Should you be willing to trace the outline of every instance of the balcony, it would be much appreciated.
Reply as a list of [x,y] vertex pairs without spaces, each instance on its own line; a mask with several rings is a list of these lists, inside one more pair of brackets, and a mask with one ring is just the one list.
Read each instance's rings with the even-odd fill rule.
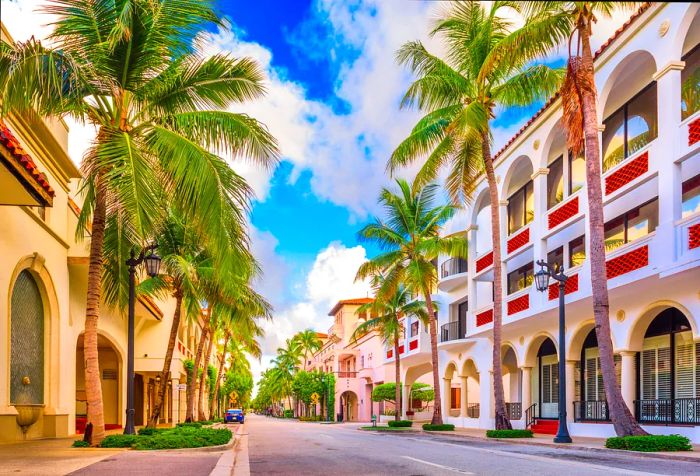
[[468,263],[466,259],[460,258],[451,258],[440,265],[440,280],[437,287],[442,291],[450,291],[459,286],[467,283],[466,276],[468,269]]
[[338,378],[357,378],[357,372],[355,371],[337,371],[336,373]]
[[459,321],[454,321],[445,324],[441,326],[440,333],[440,342],[446,342],[456,340],[463,339],[466,330],[461,326]]
[[608,410],[607,402],[603,400],[599,400],[595,401],[574,401],[574,422],[609,422],[610,418]]

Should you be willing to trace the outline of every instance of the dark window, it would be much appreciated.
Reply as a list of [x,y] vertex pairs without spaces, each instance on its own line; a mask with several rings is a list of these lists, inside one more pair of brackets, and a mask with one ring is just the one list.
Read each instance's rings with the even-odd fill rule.
[[507,279],[508,279],[507,286],[508,294],[511,294],[528,287],[532,284],[533,278],[533,263],[529,263],[509,273]]
[[564,197],[564,167],[563,156],[560,156],[549,165],[549,171],[547,177],[547,204],[548,208],[551,208],[562,201]]
[[531,180],[509,197],[507,210],[508,212],[508,233],[511,234],[532,221],[534,217],[534,208],[533,185]]
[[577,238],[569,242],[569,267],[573,267],[581,265],[584,261],[586,257],[585,248],[585,235]]
[[655,197],[655,199],[629,211],[605,224],[605,245],[606,251],[610,251],[624,244],[635,240],[647,235],[655,230],[658,224],[658,201]]
[[682,185],[682,217],[684,218],[694,214],[700,212],[700,175],[698,175],[686,181]]
[[414,337],[418,335],[419,331],[419,322],[417,321],[415,321],[411,323],[410,332],[410,337]]
[[568,193],[572,194],[584,187],[586,175],[585,159],[582,154],[575,157],[570,153],[568,157],[569,167]]
[[683,61],[687,64],[681,72],[681,95],[682,119],[688,118],[700,109],[700,48],[696,47],[683,57]]
[[564,256],[563,245],[547,253],[547,262],[550,267],[554,269],[555,268],[563,266]]
[[654,82],[643,90],[610,116],[604,122],[605,128],[603,132],[603,170],[606,171],[618,164],[628,157],[632,155],[657,137],[657,96],[656,83]]

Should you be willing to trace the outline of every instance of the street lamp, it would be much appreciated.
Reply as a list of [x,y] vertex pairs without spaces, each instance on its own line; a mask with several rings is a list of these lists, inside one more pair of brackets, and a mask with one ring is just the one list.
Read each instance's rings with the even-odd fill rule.
[[159,273],[161,258],[154,252],[158,244],[153,244],[144,249],[136,258],[134,251],[131,251],[130,258],[126,260],[126,264],[129,268],[129,290],[128,313],[128,345],[127,368],[127,400],[126,421],[124,434],[135,434],[134,421],[134,326],[135,304],[135,279],[136,267],[143,263],[145,264],[146,272],[151,277],[156,277]]
[[571,443],[572,441],[568,431],[566,416],[566,382],[565,359],[565,286],[568,276],[564,273],[563,266],[554,266],[554,270],[549,264],[542,260],[540,260],[535,263],[541,267],[534,277],[536,289],[541,292],[547,292],[549,287],[549,278],[553,279],[559,283],[559,360],[558,364],[559,384],[559,400],[558,409],[559,419],[558,430],[553,441],[556,443]]

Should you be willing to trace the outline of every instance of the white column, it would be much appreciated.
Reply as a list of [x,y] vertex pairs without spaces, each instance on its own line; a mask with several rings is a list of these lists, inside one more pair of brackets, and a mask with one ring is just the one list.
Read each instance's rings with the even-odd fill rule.
[[410,401],[409,403],[410,387],[409,385],[402,385],[401,394],[402,392],[402,417],[400,417],[404,420],[408,419],[406,413],[409,407]]
[[[531,177],[533,181],[534,210],[535,214],[533,221],[530,228],[530,238],[533,244],[533,251],[534,263],[541,259],[546,261],[547,253],[546,240],[541,236],[547,231],[547,177],[549,170],[548,168],[543,168],[535,171]],[[530,299],[534,301],[532,307],[545,305],[548,300],[548,292],[530,292]],[[534,269],[539,269],[536,265]],[[533,285],[531,291],[535,289]]]
[[451,398],[451,379],[443,378],[443,406],[442,411],[443,417],[443,421],[446,421],[446,418],[450,416]]
[[480,407],[479,428],[493,428],[494,417],[493,372],[490,370],[480,372]]
[[499,214],[501,222],[500,224],[501,234],[501,249],[500,247],[501,255],[501,285],[503,298],[502,301],[502,317],[507,316],[507,267],[505,261],[507,254],[508,228],[508,217],[507,210],[508,200],[501,200],[499,203]]
[[565,406],[567,417],[567,421],[572,422],[574,414],[573,411],[573,404],[575,392],[575,370],[576,360],[566,360],[565,368],[566,376],[566,393],[567,401],[565,402]]
[[461,387],[460,394],[461,398],[460,405],[460,415],[462,418],[467,417],[468,393],[468,376],[461,376]]
[[524,366],[520,368],[522,373],[522,382],[521,386],[522,390],[521,398],[522,408],[522,414],[524,418],[525,412],[529,407],[532,403],[531,386],[531,375],[532,367]]
[[179,380],[174,378],[172,379],[171,394],[171,421],[170,419],[171,426],[175,426],[179,421],[179,413],[178,409],[181,402],[179,402]]
[[474,310],[481,306],[482,303],[477,303],[477,282],[474,278],[476,273],[477,245],[477,235],[478,225],[471,225],[467,228],[468,246],[468,298],[468,306],[467,331],[474,328],[474,323],[472,318]]
[[623,399],[630,410],[633,414],[635,408],[634,403],[636,392],[636,352],[630,351],[622,351],[621,353],[621,391]]

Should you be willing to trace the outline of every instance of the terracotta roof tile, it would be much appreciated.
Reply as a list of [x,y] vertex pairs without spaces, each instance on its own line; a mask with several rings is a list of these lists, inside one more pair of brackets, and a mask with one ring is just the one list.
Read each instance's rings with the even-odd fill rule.
[[24,151],[19,142],[7,126],[0,119],[0,143],[5,146],[13,157],[29,174],[44,191],[51,197],[55,197],[55,192],[51,186],[45,174],[40,172],[36,164],[28,154]]
[[360,305],[369,303],[375,300],[372,298],[352,298],[354,299],[339,300],[329,312],[328,316],[332,316],[344,305]]

